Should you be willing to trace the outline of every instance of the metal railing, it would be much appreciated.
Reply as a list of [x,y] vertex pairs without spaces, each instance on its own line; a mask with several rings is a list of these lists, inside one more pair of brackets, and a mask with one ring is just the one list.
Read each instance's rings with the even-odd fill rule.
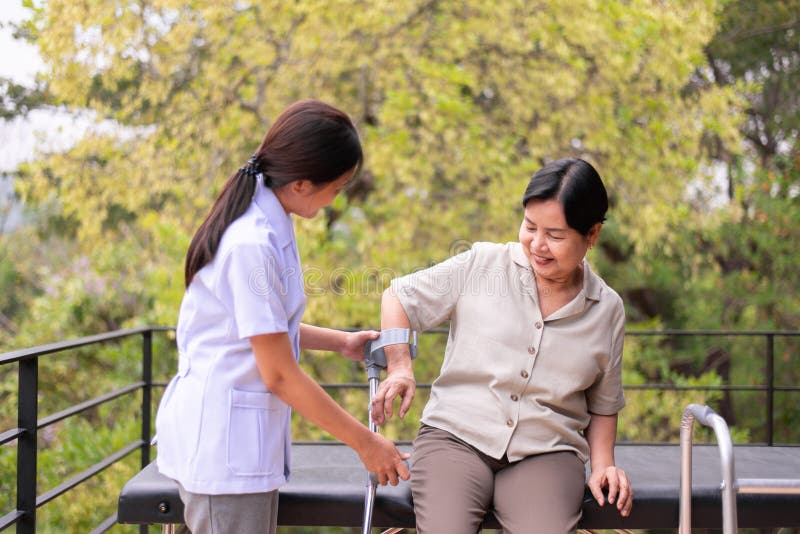
[[[140,451],[141,466],[145,467],[150,462],[152,378],[152,336],[154,332],[173,330],[165,327],[143,327],[123,330],[9,352],[0,355],[0,366],[18,363],[18,426],[0,434],[0,446],[17,440],[17,490],[16,509],[0,517],[0,531],[16,524],[17,534],[33,534],[36,530],[36,515],[37,509],[98,474],[135,451]],[[102,460],[41,495],[37,495],[37,439],[39,431],[59,421],[76,415],[117,398],[142,390],[141,409],[141,437]],[[141,380],[40,419],[38,411],[38,382],[40,357],[86,346],[99,344],[141,335],[142,341],[142,367]],[[116,514],[112,514],[92,531],[97,533],[104,532],[116,523]]]
[[707,330],[695,330],[691,331],[677,330],[665,330],[659,331],[643,330],[641,331],[626,331],[625,336],[669,336],[676,337],[695,336],[718,337],[764,337],[764,375],[765,383],[760,385],[687,386],[681,386],[657,384],[625,385],[626,389],[652,389],[687,390],[751,391],[763,391],[766,395],[766,401],[764,406],[766,426],[766,445],[774,445],[774,400],[775,392],[782,391],[800,391],[800,386],[775,386],[775,338],[800,337],[800,331],[782,331],[778,330],[766,331],[745,330],[741,331]]
[[[170,327],[143,327],[117,331],[0,354],[0,367],[16,363],[18,367],[18,426],[0,433],[0,447],[16,440],[17,449],[16,494],[16,508],[0,517],[0,531],[15,525],[19,534],[35,534],[37,509],[67,492],[138,450],[142,468],[150,464],[152,396],[152,387],[165,385],[153,381],[153,333],[175,330]],[[57,422],[124,396],[136,394],[141,389],[141,436],[83,471],[42,494],[37,496],[37,444],[39,431]],[[92,346],[141,336],[141,376],[139,380],[63,410],[40,418],[38,401],[39,361],[41,357],[87,346]],[[679,386],[664,384],[625,385],[626,389],[710,390],[762,391],[766,393],[767,445],[773,445],[774,395],[776,391],[800,391],[800,386],[775,386],[775,338],[789,336],[800,338],[800,331],[664,331],[628,331],[625,336],[749,336],[763,337],[765,341],[764,383],[759,385]],[[116,512],[101,522],[92,532],[101,534],[116,524]],[[365,383],[321,384],[328,389],[345,388],[367,388]],[[447,330],[434,330],[425,334],[442,334]],[[146,527],[142,526],[140,532],[146,532]],[[430,387],[429,383],[417,387]]]
[[[743,330],[739,331],[717,330],[626,330],[625,337],[671,337],[675,338],[698,337],[732,337],[737,338],[748,337],[763,338],[764,345],[764,364],[763,383],[743,385],[730,384],[716,385],[679,385],[667,383],[624,384],[625,391],[642,390],[696,391],[747,392],[763,392],[766,396],[764,405],[765,435],[764,444],[771,446],[775,444],[774,433],[775,435],[774,402],[776,392],[800,392],[800,385],[780,386],[775,384],[775,338],[796,338],[800,341],[800,331],[776,330]],[[367,389],[367,383],[344,382],[342,383],[321,383],[325,389]],[[438,328],[425,331],[422,335],[447,335],[449,330]],[[430,389],[432,383],[417,382],[416,389]]]

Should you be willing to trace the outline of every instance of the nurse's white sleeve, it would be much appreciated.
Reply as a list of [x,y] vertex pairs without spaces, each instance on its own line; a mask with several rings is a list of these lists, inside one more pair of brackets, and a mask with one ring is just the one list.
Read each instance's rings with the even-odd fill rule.
[[268,244],[240,244],[232,248],[224,258],[218,258],[222,261],[218,268],[218,275],[214,289],[222,301],[228,305],[233,317],[236,336],[240,339],[268,333],[288,332],[288,323],[286,307],[287,289],[283,281],[297,273],[285,273],[277,258],[280,257],[275,249]]

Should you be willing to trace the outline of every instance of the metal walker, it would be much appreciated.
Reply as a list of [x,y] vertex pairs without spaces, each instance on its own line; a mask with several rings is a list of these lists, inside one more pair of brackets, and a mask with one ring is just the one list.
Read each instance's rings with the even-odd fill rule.
[[680,431],[681,469],[680,477],[679,526],[679,534],[689,534],[691,530],[692,454],[692,433],[694,420],[697,419],[700,423],[713,429],[715,433],[719,449],[721,464],[722,520],[723,534],[734,534],[738,527],[736,501],[736,493],[800,494],[800,479],[736,479],[734,471],[734,452],[728,426],[724,419],[706,405],[689,404],[683,412]]

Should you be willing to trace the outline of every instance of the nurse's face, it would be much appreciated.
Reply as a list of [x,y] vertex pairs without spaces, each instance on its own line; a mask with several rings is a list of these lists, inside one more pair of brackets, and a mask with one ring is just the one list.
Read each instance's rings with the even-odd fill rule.
[[588,236],[584,236],[567,224],[562,204],[555,199],[542,200],[532,199],[527,203],[519,233],[519,239],[526,256],[538,279],[556,283],[567,284],[579,281],[582,261],[589,247],[596,241],[601,226],[600,222],[591,228]]
[[355,168],[346,172],[336,179],[331,182],[319,185],[315,185],[310,182],[305,180],[300,180],[305,184],[297,184],[303,186],[298,193],[297,201],[292,211],[299,216],[306,218],[312,218],[316,216],[320,209],[329,206],[340,192],[345,188],[352,177],[355,170]]

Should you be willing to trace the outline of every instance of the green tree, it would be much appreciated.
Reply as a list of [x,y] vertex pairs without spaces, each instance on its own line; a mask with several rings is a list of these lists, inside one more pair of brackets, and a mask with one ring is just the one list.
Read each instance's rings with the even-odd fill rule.
[[[39,268],[49,291],[33,300],[21,322],[19,342],[27,344],[140,323],[174,323],[182,288],[180,272],[185,246],[227,174],[248,158],[276,113],[293,99],[312,96],[332,101],[350,111],[361,129],[368,159],[358,184],[321,219],[299,222],[300,248],[309,276],[308,320],[333,326],[375,326],[380,293],[388,279],[445,258],[474,240],[515,240],[519,216],[518,198],[531,172],[549,159],[574,154],[594,160],[607,180],[614,204],[605,245],[593,258],[626,296],[644,286],[654,249],[679,250],[680,241],[674,230],[686,217],[685,189],[709,160],[700,143],[709,130],[729,144],[735,144],[739,101],[734,87],[713,85],[694,92],[685,90],[693,75],[706,64],[705,46],[716,27],[716,2],[515,3],[489,4],[463,1],[375,2],[365,6],[353,1],[285,3],[151,2],[127,3],[49,1],[22,29],[35,40],[48,65],[47,88],[57,102],[74,110],[88,110],[119,125],[115,132],[97,130],[64,154],[51,154],[24,168],[18,186],[25,201],[46,210],[52,222],[46,234],[68,238],[76,247],[64,262]],[[439,358],[417,364],[424,378],[435,374]],[[352,375],[354,367],[333,366],[330,375]]]
[[[375,327],[378,321],[379,295],[391,277],[424,267],[478,240],[515,240],[520,216],[519,198],[530,174],[548,160],[574,154],[594,161],[607,182],[613,205],[602,239],[589,259],[626,300],[631,325],[752,328],[796,322],[797,306],[777,286],[795,283],[789,244],[796,233],[797,157],[788,156],[785,166],[740,149],[743,139],[765,135],[778,148],[793,143],[797,132],[771,116],[796,108],[796,94],[782,91],[781,107],[758,107],[769,99],[757,97],[776,77],[752,80],[746,72],[761,72],[756,61],[733,68],[741,54],[718,43],[734,42],[749,50],[749,41],[730,39],[739,22],[753,19],[748,2],[614,0],[606,2],[481,2],[474,0],[243,2],[149,0],[127,3],[53,0],[32,9],[32,18],[19,29],[37,44],[47,65],[46,88],[54,103],[117,125],[97,128],[67,152],[48,154],[21,169],[17,182],[22,199],[42,214],[30,246],[56,243],[53,260],[33,264],[38,291],[12,314],[16,332],[8,342],[22,346],[143,323],[174,324],[183,289],[182,262],[188,242],[228,174],[248,159],[276,114],[294,99],[316,96],[350,111],[360,129],[368,161],[353,188],[319,219],[298,221],[299,244],[307,275],[308,321],[336,327]],[[643,383],[658,378],[686,385],[717,385],[726,379],[714,367],[699,373],[670,363],[670,359],[703,363],[711,348],[660,341],[629,343],[626,383]],[[623,434],[632,439],[675,438],[660,431],[686,396],[643,395],[623,421]],[[323,381],[361,380],[361,368],[332,355],[318,355],[304,363]],[[690,191],[705,191],[717,178],[713,170],[721,160],[733,178],[733,205],[714,210]],[[442,341],[431,338],[416,365],[419,381],[428,381],[438,371]],[[764,51],[783,50],[782,62],[795,60],[789,27],[784,36],[752,56],[763,62]],[[722,265],[740,256],[753,261],[752,270],[734,269],[728,278]],[[55,387],[71,371],[56,368],[45,378],[68,399],[70,392]],[[340,401],[359,413],[364,398],[342,394]],[[400,426],[387,429],[391,436],[410,437],[410,428]],[[301,426],[301,436],[322,437],[317,430]],[[766,282],[760,275],[763,261],[773,269]],[[744,120],[761,109],[762,122]],[[716,404],[718,396],[693,397]],[[737,296],[732,290],[743,287],[750,293]],[[793,2],[780,2],[790,15]]]
[[[775,155],[797,152],[800,118],[800,98],[797,88],[800,83],[800,15],[800,2],[793,0],[779,2],[757,1],[750,2],[738,0],[726,5],[721,14],[719,31],[706,49],[714,81],[719,85],[738,85],[747,101],[747,108],[741,130],[759,166],[768,169],[776,165]],[[720,146],[722,154],[731,147]],[[735,196],[730,188],[731,200]]]
[[[149,2],[130,4],[51,2],[39,11],[29,27],[50,67],[49,88],[61,103],[117,121],[123,131],[88,137],[66,154],[51,156],[32,166],[19,188],[29,203],[51,202],[84,249],[94,250],[97,258],[122,255],[116,249],[123,240],[138,256],[128,273],[144,305],[134,310],[145,319],[173,322],[181,287],[150,282],[143,272],[177,283],[184,246],[223,180],[253,150],[275,113],[293,99],[311,95],[336,102],[356,116],[369,155],[365,171],[351,195],[328,213],[327,220],[302,221],[300,232],[305,264],[328,274],[336,267],[354,270],[347,282],[362,283],[384,267],[401,274],[447,256],[466,241],[514,239],[518,222],[518,197],[530,173],[546,159],[571,154],[594,159],[610,184],[619,231],[635,248],[662,241],[671,221],[682,216],[675,206],[701,163],[700,138],[710,123],[726,139],[735,139],[733,90],[718,86],[687,98],[681,92],[693,71],[704,63],[705,36],[713,33],[715,3],[606,2],[599,6],[435,1],[362,5],[342,1],[291,5]],[[376,323],[377,300],[336,286],[342,282],[325,275],[309,308],[310,319],[343,326]],[[167,303],[160,313],[147,313],[154,302]],[[117,280],[127,272],[107,265]],[[163,253],[164,236],[175,236]]]
[[[800,319],[800,308],[793,297],[800,288],[795,259],[790,251],[797,238],[797,218],[800,190],[797,135],[800,130],[800,107],[796,89],[800,72],[799,2],[726,2],[719,11],[720,29],[705,48],[707,66],[697,70],[684,91],[689,95],[701,94],[710,87],[733,88],[743,106],[739,118],[740,138],[725,139],[710,120],[701,142],[710,159],[709,175],[723,180],[721,187],[696,188],[679,209],[683,216],[671,222],[665,243],[647,248],[648,267],[637,268],[631,262],[612,273],[640,277],[640,285],[626,294],[639,304],[633,308],[637,318],[673,328],[745,330],[796,329]],[[665,381],[680,368],[690,368],[695,375],[712,365],[723,373],[723,382],[740,385],[762,385],[766,364],[763,340],[739,341],[717,338],[677,346],[669,342],[660,347],[674,356],[670,363],[662,357],[636,359],[638,369],[651,381]],[[752,438],[763,441],[763,394],[726,395],[721,404],[730,423],[752,421],[750,427],[759,430]],[[796,339],[776,338],[776,369],[779,385],[797,384]],[[776,396],[778,441],[795,442],[798,437],[789,423],[798,417],[796,396],[788,393]],[[622,235],[611,257],[626,257],[635,246]]]

